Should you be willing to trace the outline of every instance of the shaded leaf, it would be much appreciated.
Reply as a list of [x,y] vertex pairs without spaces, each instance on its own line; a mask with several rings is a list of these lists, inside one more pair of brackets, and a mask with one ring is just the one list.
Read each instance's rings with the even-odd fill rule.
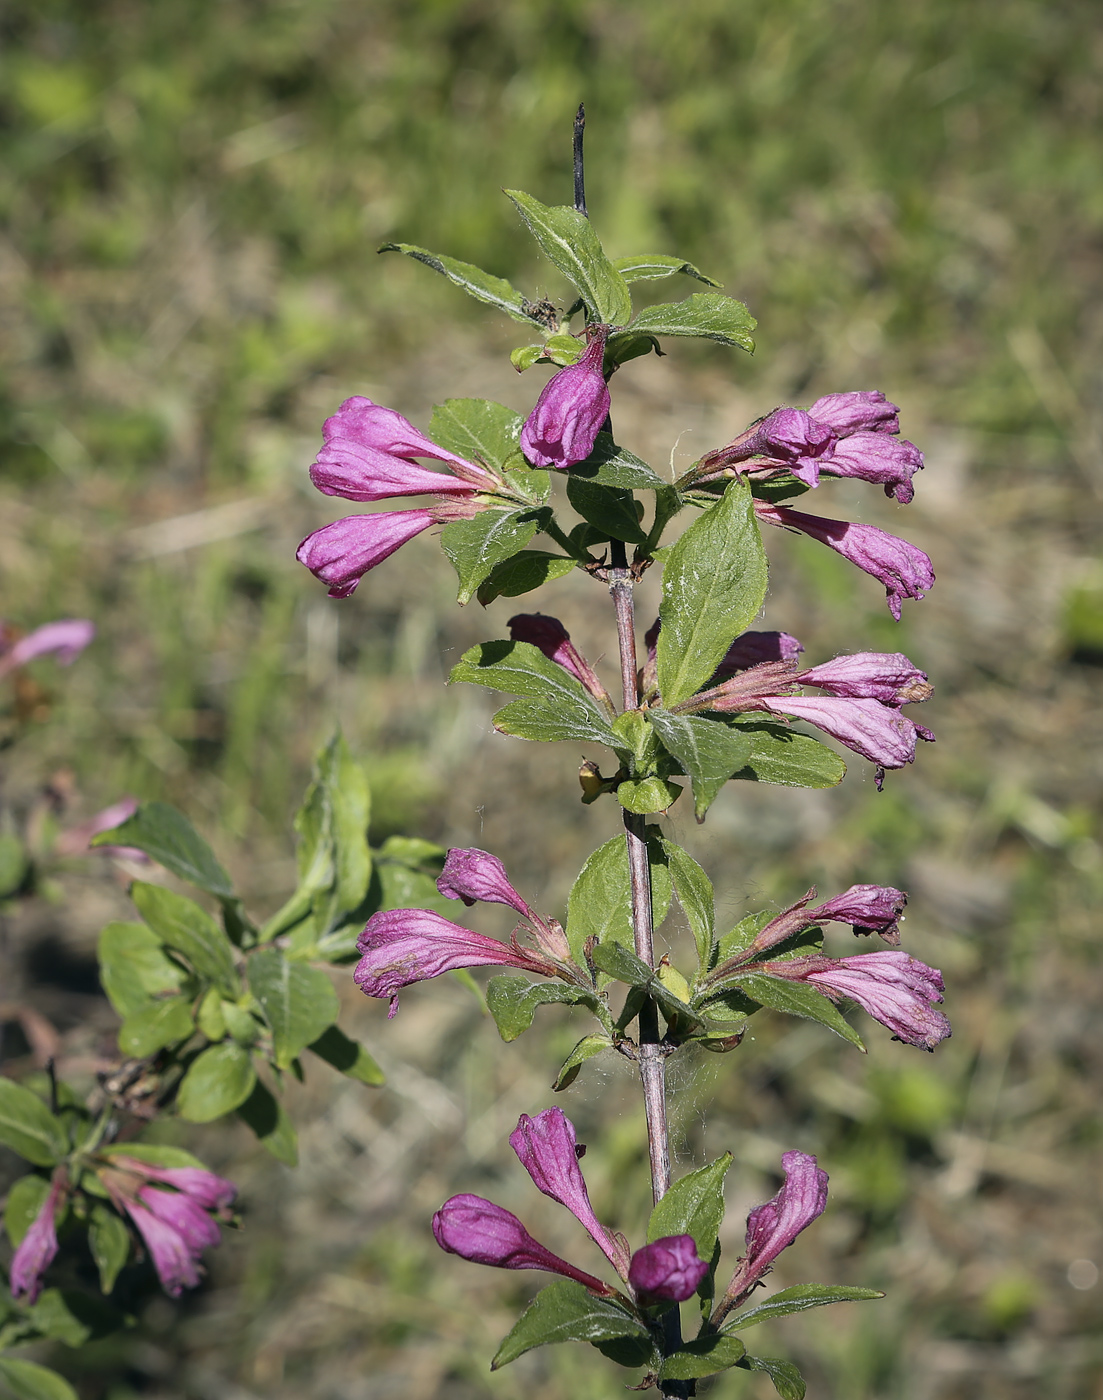
[[680,785],[657,777],[647,777],[642,779],[626,779],[619,784],[616,790],[617,800],[624,809],[639,815],[647,815],[666,812],[680,796],[683,790]]
[[864,1051],[865,1047],[859,1034],[841,1015],[832,1001],[813,987],[803,983],[758,973],[743,975],[732,979],[746,996],[766,1007],[819,1022]]
[[101,1290],[105,1294],[111,1294],[118,1275],[129,1256],[131,1241],[126,1226],[116,1212],[103,1203],[95,1203],[90,1214],[88,1235],[90,1249],[99,1274]]
[[210,847],[181,812],[169,804],[161,802],[143,803],[134,814],[119,826],[99,834],[90,841],[90,846],[115,845],[135,847],[184,880],[221,899],[234,897],[230,877],[215,857]]
[[0,1359],[0,1382],[19,1400],[78,1400],[76,1392],[68,1382],[56,1372],[36,1363],[2,1355]]
[[477,590],[478,601],[485,606],[500,596],[511,597],[520,596],[544,584],[571,573],[576,566],[575,559],[540,551],[524,550],[495,567]]
[[50,1190],[50,1181],[46,1178],[33,1173],[20,1177],[9,1189],[4,1208],[4,1225],[12,1245],[17,1248],[44,1205]]
[[263,1082],[257,1078],[249,1095],[237,1109],[238,1115],[254,1133],[263,1146],[278,1160],[293,1168],[298,1165],[297,1135],[292,1122],[283,1107]]
[[505,279],[494,276],[473,265],[406,243],[386,243],[379,248],[378,253],[394,251],[402,253],[432,268],[475,299],[502,311],[517,321],[544,329],[543,323],[527,311],[528,303],[524,296]]
[[40,1166],[53,1166],[69,1152],[69,1142],[62,1123],[37,1096],[29,1090],[7,1078],[0,1077],[0,1141],[28,1161]]
[[574,1280],[561,1280],[542,1290],[521,1316],[502,1343],[491,1364],[491,1369],[496,1370],[537,1346],[573,1340],[595,1342],[624,1337],[651,1339],[647,1328],[622,1307],[610,1300],[596,1296]]
[[567,497],[574,510],[604,536],[632,543],[642,543],[647,536],[640,525],[634,497],[630,491],[619,487],[607,486],[578,475],[570,475],[567,482]]
[[709,806],[732,775],[744,767],[751,753],[751,742],[747,735],[722,723],[717,723],[702,715],[673,715],[662,709],[648,710],[648,718],[668,751],[679,763],[691,781],[697,822],[702,822]]
[[732,775],[735,779],[757,781],[781,785],[812,788],[824,788],[837,785],[845,774],[847,765],[840,756],[824,744],[783,724],[765,722],[753,716],[732,716],[724,721],[746,733],[751,739],[752,748],[746,767]]
[[116,1143],[99,1148],[99,1155],[109,1157],[122,1156],[155,1166],[168,1168],[191,1167],[206,1169],[203,1162],[192,1154],[181,1148],[163,1144],[139,1143]]
[[469,461],[480,462],[498,472],[504,471],[512,458],[520,455],[519,438],[523,420],[518,413],[496,402],[475,398],[455,398],[433,407],[427,435],[441,447]]
[[184,957],[201,979],[213,983],[225,996],[232,997],[238,993],[238,980],[234,965],[234,950],[224,930],[198,905],[191,900],[165,888],[143,882],[136,882],[131,886],[130,895],[145,920],[163,944]]
[[549,260],[563,272],[578,290],[595,320],[614,326],[624,325],[632,315],[631,296],[626,282],[607,257],[588,218],[572,208],[565,206],[547,207],[523,191],[505,190],[506,195],[514,203],[532,234]]
[[678,1351],[664,1360],[659,1374],[662,1381],[673,1380],[686,1380],[712,1375],[736,1365],[744,1355],[745,1348],[737,1338],[720,1333],[709,1333],[682,1344]]
[[336,1025],[331,1025],[322,1035],[308,1046],[311,1051],[340,1072],[350,1078],[371,1086],[379,1086],[385,1082],[385,1075],[364,1047],[348,1036]]
[[658,1004],[668,1020],[679,1018],[684,1026],[696,1025],[701,1018],[667,986],[654,971],[633,952],[619,943],[610,940],[597,945],[591,955],[595,967],[610,976],[631,986],[644,989]]
[[495,716],[495,723],[506,732],[512,732],[511,723],[558,724],[564,732],[556,737],[568,737],[578,742],[600,742],[614,748],[616,741],[602,709],[577,680],[530,643],[513,641],[495,641],[481,644],[467,651],[451,672],[450,683],[465,681],[543,702],[530,713],[526,708],[516,712],[511,705]]
[[747,1354],[738,1364],[740,1368],[769,1374],[775,1389],[783,1400],[804,1400],[806,1389],[804,1380],[796,1366],[782,1359],[757,1357]]
[[233,1041],[224,1041],[203,1051],[192,1063],[180,1084],[177,1101],[180,1116],[192,1122],[209,1122],[238,1108],[250,1095],[256,1082],[256,1076],[248,1052]]
[[596,1033],[583,1037],[575,1046],[560,1067],[552,1085],[553,1091],[560,1092],[569,1087],[577,1077],[584,1062],[603,1051],[614,1047],[614,1043],[610,1036]]
[[710,968],[715,944],[713,886],[702,867],[683,848],[668,840],[663,840],[674,891],[685,914],[695,941],[700,968]]
[[36,1303],[29,1310],[29,1319],[39,1333],[72,1348],[76,1348],[113,1332],[124,1322],[123,1316],[113,1307],[100,1298],[74,1290],[51,1288],[43,1292]]
[[753,332],[757,323],[742,303],[721,293],[696,293],[678,303],[656,305],[642,309],[632,322],[630,329],[635,332],[645,332],[659,336],[670,335],[703,338],[754,352]]
[[609,432],[598,432],[593,449],[589,457],[569,468],[569,479],[584,479],[598,485],[633,490],[656,490],[669,488],[669,483],[659,476],[642,460],[626,449],[617,445]]
[[482,511],[471,519],[455,521],[445,527],[441,535],[442,548],[454,566],[459,580],[458,602],[466,604],[495,567],[520,551],[533,537],[548,517],[548,512],[538,509],[523,508],[510,510],[492,509]]
[[275,1062],[279,1068],[288,1068],[295,1058],[337,1020],[339,1009],[336,993],[326,973],[300,962],[291,962],[280,949],[260,950],[249,959],[248,972],[250,989],[260,1006],[272,1033]]

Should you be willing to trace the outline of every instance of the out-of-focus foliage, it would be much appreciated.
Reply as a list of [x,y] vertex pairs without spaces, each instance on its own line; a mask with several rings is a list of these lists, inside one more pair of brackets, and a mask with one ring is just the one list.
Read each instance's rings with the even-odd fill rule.
[[[909,536],[934,556],[939,584],[894,627],[874,586],[809,541],[772,538],[767,624],[796,633],[814,662],[843,649],[905,650],[939,687],[925,717],[940,738],[878,798],[856,770],[835,793],[725,792],[699,832],[675,812],[673,831],[716,880],[722,917],[863,879],[911,890],[905,947],[946,971],[954,1039],[931,1058],[870,1033],[868,1059],[814,1025],[776,1038],[767,1028],[675,1084],[683,1169],[733,1149],[726,1252],[738,1252],[740,1209],[771,1195],[782,1149],[816,1151],[833,1176],[828,1214],[775,1280],[835,1279],[887,1289],[887,1301],[772,1333],[760,1349],[799,1361],[815,1394],[849,1400],[1083,1400],[1099,1387],[1103,1250],[1098,1193],[1100,786],[1101,213],[1098,137],[1103,51],[1093,4],[687,0],[472,3],[10,2],[1,15],[3,423],[0,463],[0,614],[26,627],[67,613],[96,619],[101,638],[62,680],[45,662],[5,696],[5,800],[30,821],[86,816],[124,791],[174,801],[209,834],[257,910],[273,913],[296,884],[289,819],[315,747],[338,717],[373,786],[373,845],[400,831],[497,851],[528,898],[558,916],[583,857],[611,832],[606,804],[577,805],[575,748],[547,751],[489,735],[492,699],[441,682],[467,645],[504,632],[511,600],[456,612],[451,566],[421,539],[337,605],[291,560],[296,542],[333,513],[304,487],[322,419],[353,391],[399,408],[424,430],[433,401],[477,392],[527,411],[546,371],[513,374],[511,328],[415,263],[373,249],[394,239],[470,260],[560,302],[567,289],[532,248],[500,186],[568,200],[570,116],[586,99],[590,212],[613,255],[646,248],[692,260],[758,317],[757,354],[679,345],[617,373],[617,436],[662,472],[675,441],[681,466],[778,403],[875,386],[904,406],[904,432],[929,454],[906,511],[842,485],[837,508]],[[562,1253],[578,1245],[528,1192],[504,1142],[519,1113],[547,1106],[551,1074],[579,1036],[556,1009],[507,1049],[468,993],[451,983],[411,990],[392,1025],[349,989],[342,1015],[387,1070],[389,1088],[372,1092],[322,1070],[287,1090],[304,1163],[293,1177],[249,1145],[199,1133],[196,1151],[242,1185],[247,1231],[225,1244],[208,1286],[181,1315],[151,1308],[137,1334],[42,1358],[77,1377],[87,1400],[165,1397],[605,1396],[609,1377],[564,1347],[485,1373],[530,1281],[475,1270],[436,1251],[426,1222],[453,1190],[491,1193]],[[90,952],[102,923],[131,915],[111,876],[75,864],[7,924],[5,987],[52,1017],[85,1075],[118,1029],[96,987]],[[586,1065],[564,1102],[591,1148],[586,1167],[599,1215],[639,1230],[647,1188],[635,1086]],[[560,613],[591,660],[613,650],[603,591],[578,575],[532,603]],[[753,1375],[714,1393],[768,1394]],[[639,588],[647,621],[658,600],[650,577]],[[28,1049],[7,1022],[4,1055]]]

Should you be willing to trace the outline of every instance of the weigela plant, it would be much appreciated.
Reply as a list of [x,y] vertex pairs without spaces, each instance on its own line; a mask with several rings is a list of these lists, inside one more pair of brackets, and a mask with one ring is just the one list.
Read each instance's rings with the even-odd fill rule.
[[[898,408],[875,389],[826,394],[808,407],[779,406],[669,482],[615,439],[609,383],[624,366],[670,337],[695,337],[750,351],[754,322],[744,305],[714,289],[636,310],[631,286],[680,274],[719,286],[683,259],[661,254],[609,259],[589,221],[582,187],[581,128],[577,125],[575,207],[548,207],[524,192],[506,192],[544,254],[574,288],[561,306],[530,300],[501,277],[410,244],[391,244],[538,336],[511,355],[519,372],[539,363],[557,366],[526,417],[485,399],[451,399],[433,410],[425,435],[393,412],[357,396],[337,408],[310,476],[323,492],[364,503],[419,493],[429,505],[346,517],[312,533],[297,557],[341,599],[402,544],[435,525],[459,579],[459,602],[518,598],[579,569],[610,593],[621,667],[617,701],[557,618],[537,610],[509,618],[509,635],[469,649],[449,678],[515,696],[493,718],[499,732],[529,740],[605,746],[608,762],[585,761],[580,772],[584,802],[619,808],[622,828],[590,856],[570,893],[565,924],[530,905],[492,852],[451,849],[436,888],[462,904],[502,903],[519,916],[508,944],[422,908],[380,910],[357,940],[356,984],[397,1012],[399,991],[448,971],[491,965],[510,970],[489,980],[486,1000],[505,1042],[522,1034],[545,1002],[587,1007],[596,1021],[558,1070],[554,1088],[565,1089],[593,1055],[618,1053],[638,1065],[646,1113],[654,1205],[645,1242],[636,1249],[596,1220],[580,1170],[573,1126],[556,1107],[522,1117],[509,1142],[536,1185],[579,1219],[616,1281],[552,1254],[507,1210],[475,1195],[454,1196],[437,1211],[432,1228],[441,1248],[478,1264],[559,1274],[521,1316],[494,1358],[495,1368],[545,1342],[582,1339],[668,1395],[689,1395],[697,1379],[734,1367],[767,1372],[782,1396],[803,1396],[803,1381],[788,1362],[748,1355],[738,1333],[755,1322],[822,1304],[881,1296],[868,1290],[810,1284],[779,1291],[755,1308],[743,1307],[781,1252],[825,1210],[828,1176],[807,1153],[785,1152],[781,1191],[749,1214],[745,1248],[724,1284],[717,1241],[730,1154],[672,1183],[666,1120],[665,1062],[689,1045],[734,1052],[749,1018],[765,1009],[809,1019],[862,1046],[839,1004],[855,1003],[904,1043],[932,1051],[951,1031],[940,1010],[942,975],[899,947],[904,892],[863,883],[814,905],[815,891],[779,914],[751,914],[729,932],[716,929],[712,887],[703,869],[651,819],[685,797],[699,822],[729,780],[823,789],[841,781],[846,766],[836,752],[790,723],[805,721],[875,766],[877,786],[935,736],[902,711],[932,694],[926,676],[905,654],[862,651],[808,660],[797,637],[752,629],[768,589],[762,524],[807,533],[883,584],[893,618],[934,584],[930,559],[913,545],[873,526],[806,513],[789,503],[838,479],[868,481],[906,505],[924,456],[900,435]],[[682,969],[654,956],[653,933],[676,896],[695,939],[696,964]],[[638,651],[632,587],[654,565],[662,568],[661,610]],[[837,959],[822,952],[823,925],[836,921],[890,946]],[[696,1297],[695,1323],[678,1307]]]

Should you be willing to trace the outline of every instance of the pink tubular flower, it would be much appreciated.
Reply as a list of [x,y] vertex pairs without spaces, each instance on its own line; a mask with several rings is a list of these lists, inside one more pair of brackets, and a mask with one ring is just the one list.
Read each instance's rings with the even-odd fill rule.
[[660,1238],[637,1251],[631,1258],[628,1280],[642,1305],[649,1306],[664,1301],[681,1302],[691,1297],[709,1270],[709,1264],[698,1257],[694,1240],[691,1234]]
[[814,516],[782,506],[773,506],[756,500],[754,508],[759,519],[777,526],[793,528],[809,535],[834,550],[885,585],[889,609],[896,620],[900,618],[902,600],[906,598],[921,599],[935,581],[931,560],[925,553],[906,541],[872,526]]
[[123,1203],[126,1211],[135,1224],[149,1251],[150,1257],[163,1287],[171,1297],[178,1297],[183,1289],[197,1286],[202,1278],[198,1260],[199,1249],[194,1249],[173,1225],[134,1200],[125,1199]]
[[42,655],[54,652],[60,665],[69,665],[94,638],[96,630],[94,623],[85,619],[64,619],[43,625],[17,640],[8,641],[9,632],[0,622],[0,678]]
[[434,1237],[441,1248],[468,1260],[494,1267],[520,1270],[533,1269],[557,1274],[573,1279],[598,1294],[607,1295],[614,1291],[600,1280],[560,1258],[529,1235],[520,1220],[502,1207],[475,1195],[462,1194],[451,1197],[434,1215],[432,1225]]
[[437,514],[427,509],[357,515],[340,519],[312,533],[299,546],[295,557],[329,588],[329,596],[337,598],[348,597],[354,592],[364,574],[385,560],[404,544],[437,522]]
[[10,1267],[10,1286],[12,1297],[30,1304],[35,1303],[41,1291],[45,1273],[58,1252],[56,1221],[58,1208],[63,1202],[68,1189],[68,1178],[60,1169],[54,1176],[49,1192],[38,1213],[15,1252]]
[[624,1241],[600,1224],[592,1208],[579,1164],[574,1126],[559,1108],[550,1108],[533,1117],[523,1113],[509,1140],[514,1152],[540,1191],[566,1207],[580,1222],[622,1277],[626,1277],[629,1262],[628,1251]]
[[851,391],[823,396],[812,404],[808,412],[817,422],[825,424],[840,438],[865,431],[896,435],[899,431],[898,408],[879,391]]
[[607,690],[593,669],[571,642],[569,633],[557,618],[539,614],[517,614],[508,621],[511,639],[535,645],[544,655],[567,671],[607,707],[612,708],[612,702]]
[[512,908],[526,918],[531,917],[531,909],[511,884],[500,860],[491,854],[476,848],[453,848],[448,851],[442,874],[436,881],[439,892],[447,898],[462,900],[468,907],[480,901],[504,904]]
[[846,746],[880,767],[895,769],[913,763],[917,736],[933,741],[929,730],[921,729],[911,720],[892,707],[872,699],[852,699],[829,697],[784,696],[775,698],[767,697],[756,702],[756,706],[774,714],[784,714],[810,722]]
[[401,909],[376,913],[369,919],[356,945],[361,957],[354,971],[354,980],[367,996],[390,999],[389,1018],[397,1014],[399,989],[455,969],[489,965],[512,966],[543,976],[556,976],[561,970],[540,952],[523,950],[514,940],[508,945],[456,925],[431,911],[422,909]]
[[797,1151],[788,1151],[781,1158],[786,1180],[775,1198],[751,1210],[748,1216],[745,1256],[739,1263],[728,1287],[711,1320],[714,1326],[747,1296],[783,1250],[792,1244],[800,1233],[823,1213],[827,1202],[828,1176],[817,1164],[816,1157]]
[[[312,482],[323,493],[369,503],[395,496],[445,493],[466,494],[494,489],[500,480],[485,469],[443,449],[415,429],[403,416],[357,395],[345,401],[323,426],[324,444],[310,470]],[[454,475],[446,475],[417,466],[413,458],[429,458],[449,464]]]
[[237,1187],[234,1183],[202,1168],[194,1167],[160,1168],[133,1158],[118,1155],[112,1158],[113,1164],[142,1175],[148,1179],[169,1185],[188,1197],[198,1206],[206,1210],[227,1210],[237,1195]]
[[156,1186],[144,1186],[138,1192],[140,1200],[157,1219],[177,1233],[196,1259],[205,1248],[218,1246],[221,1238],[218,1225],[189,1194],[178,1191],[163,1190]]
[[801,959],[763,964],[763,969],[772,975],[813,985],[833,1000],[845,995],[855,1001],[875,1019],[891,1030],[895,1039],[930,1050],[951,1034],[950,1024],[943,1014],[933,1009],[933,1003],[942,1002],[943,980],[940,972],[900,951],[878,951],[837,960],[815,955]]
[[562,469],[583,461],[589,456],[610,409],[610,395],[603,371],[604,350],[610,327],[598,325],[588,328],[589,345],[575,364],[561,370],[546,384],[522,429],[521,445],[527,459],[537,467]]
[[933,692],[926,674],[916,668],[905,655],[862,652],[837,657],[833,660],[803,671],[793,678],[796,682],[826,690],[833,695],[848,698],[869,698],[894,707],[907,703],[925,701]]
[[902,504],[909,504],[915,495],[911,477],[924,466],[924,456],[910,441],[894,439],[883,432],[857,432],[839,442],[829,460],[824,463],[825,470],[832,476],[857,478],[883,485],[886,495],[893,496]]

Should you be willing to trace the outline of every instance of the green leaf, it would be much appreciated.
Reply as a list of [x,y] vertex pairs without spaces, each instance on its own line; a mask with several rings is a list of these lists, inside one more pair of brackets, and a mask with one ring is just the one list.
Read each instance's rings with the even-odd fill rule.
[[580,744],[609,741],[600,737],[600,732],[586,723],[579,724],[574,717],[563,717],[552,700],[517,700],[504,707],[493,715],[494,728],[502,733],[530,741],[543,742],[570,742]]
[[[634,949],[630,876],[625,836],[619,835],[611,838],[590,855],[572,888],[568,900],[567,937],[574,959],[582,965],[584,945],[591,938],[599,942],[611,940]],[[651,875],[653,922],[656,928],[662,923],[669,909],[671,890],[670,876],[657,827],[648,829],[648,849]]]
[[11,1148],[26,1160],[38,1166],[52,1166],[68,1154],[69,1142],[62,1124],[39,1098],[29,1090],[7,1078],[0,1077],[0,1142]]
[[199,1031],[211,1041],[218,1041],[224,1038],[227,1032],[222,1000],[216,989],[212,988],[202,997],[195,1019]]
[[281,950],[273,948],[254,953],[248,963],[249,987],[261,1008],[272,1033],[275,1064],[285,1070],[297,1056],[335,1022],[339,1014],[338,999],[328,976],[321,970],[287,959]]
[[374,1087],[385,1083],[385,1075],[364,1047],[349,1037],[336,1025],[331,1025],[325,1032],[308,1046],[311,1051],[340,1072],[350,1078]]
[[613,259],[613,267],[629,282],[661,280],[681,272],[714,288],[723,285],[704,274],[692,264],[677,257],[666,255],[636,255]]
[[441,535],[442,548],[453,564],[459,580],[458,602],[466,604],[495,567],[519,552],[533,537],[548,517],[547,510],[526,508],[519,509],[492,509],[482,511],[471,519],[455,521],[445,527]]
[[477,590],[477,600],[485,607],[499,596],[516,597],[531,591],[542,585],[571,573],[576,566],[574,559],[539,551],[524,550],[495,567]]
[[669,1022],[677,1018],[686,1029],[699,1023],[700,1017],[695,1011],[664,983],[660,976],[628,948],[611,940],[597,945],[591,956],[595,967],[608,975],[633,987],[641,988],[657,1002]]
[[588,218],[572,208],[565,206],[548,207],[522,191],[505,190],[506,195],[512,201],[547,258],[564,273],[580,293],[594,320],[615,326],[626,325],[632,314],[631,296],[626,282],[607,257]]
[[525,1311],[503,1341],[490,1366],[495,1371],[536,1346],[574,1340],[594,1343],[621,1337],[651,1338],[647,1328],[616,1302],[596,1296],[574,1280],[561,1280],[542,1290]]
[[725,1331],[739,1331],[782,1316],[838,1302],[871,1300],[883,1298],[885,1293],[877,1290],[858,1287],[805,1284],[784,1289],[757,1306],[728,1318],[723,1325]]
[[263,1146],[278,1160],[291,1167],[298,1166],[297,1134],[291,1121],[283,1107],[263,1082],[257,1079],[248,1097],[238,1108],[238,1115],[254,1133]]
[[165,955],[160,941],[146,924],[131,922],[111,922],[105,926],[99,937],[97,951],[101,984],[114,1009],[124,1018],[146,1006],[158,993],[177,991],[185,979],[184,971]]
[[464,681],[522,696],[541,703],[527,707],[508,706],[495,716],[495,725],[507,733],[519,732],[523,726],[557,728],[554,738],[567,738],[581,743],[596,742],[615,747],[616,739],[601,708],[575,678],[528,642],[494,641],[470,648],[451,672],[450,683]]
[[724,1213],[723,1189],[725,1176],[732,1163],[732,1153],[726,1152],[715,1161],[686,1175],[673,1184],[652,1211],[647,1230],[647,1242],[675,1235],[689,1234],[693,1236],[699,1257],[706,1260],[711,1259]]
[[129,1257],[130,1247],[130,1237],[125,1225],[117,1213],[104,1204],[98,1203],[93,1206],[90,1216],[88,1233],[90,1249],[99,1273],[101,1291],[108,1296],[112,1291],[117,1277]]
[[250,1095],[256,1082],[256,1076],[248,1052],[233,1041],[224,1041],[205,1050],[194,1060],[180,1084],[177,1105],[181,1117],[193,1122],[209,1122],[238,1108]]
[[700,968],[710,968],[715,944],[714,924],[715,920],[713,886],[702,867],[681,847],[665,839],[663,843],[674,891],[685,914],[696,944]]
[[529,304],[522,294],[506,280],[492,275],[475,266],[410,244],[389,242],[379,248],[378,253],[394,251],[402,253],[432,268],[475,299],[503,311],[516,321],[546,329],[542,321],[529,312]]
[[632,543],[642,543],[647,536],[640,525],[634,498],[630,490],[600,484],[577,475],[570,475],[567,482],[567,497],[574,510],[604,536]]
[[479,462],[498,472],[503,472],[512,459],[520,456],[519,437],[523,422],[521,415],[499,403],[475,398],[455,398],[433,407],[427,435],[441,447],[468,461]]
[[0,1355],[0,1381],[17,1400],[78,1400],[77,1393],[67,1381],[56,1372],[36,1363]]
[[825,788],[837,785],[845,774],[847,765],[838,754],[817,740],[781,724],[766,722],[750,716],[735,716],[726,722],[741,729],[750,736],[753,745],[746,767],[733,775],[737,779],[808,788]]
[[616,790],[617,800],[624,809],[639,815],[646,815],[666,812],[680,796],[683,790],[680,785],[657,777],[648,777],[641,779],[627,779],[621,782]]
[[719,293],[696,293],[680,303],[654,305],[642,310],[631,323],[630,331],[650,333],[659,336],[667,335],[706,338],[725,345],[740,347],[752,353],[754,349],[753,331],[757,323],[741,302]]
[[30,862],[19,838],[11,834],[0,834],[0,898],[6,898],[12,895],[20,888],[30,867]]
[[206,1170],[204,1163],[192,1154],[178,1147],[162,1144],[140,1143],[119,1143],[99,1148],[99,1155],[107,1157],[126,1157],[155,1166],[168,1168],[185,1167],[194,1167]]
[[163,944],[185,957],[199,977],[214,984],[225,996],[237,996],[238,980],[234,965],[234,949],[225,932],[201,907],[185,897],[162,887],[136,881],[130,888],[131,897],[143,917]]
[[171,805],[159,801],[141,805],[129,819],[111,830],[100,833],[91,840],[90,846],[121,845],[138,848],[178,877],[221,899],[232,899],[233,889],[229,876],[206,843],[183,814]]
[[684,1343],[678,1351],[664,1360],[659,1375],[661,1381],[678,1380],[688,1380],[714,1374],[736,1365],[744,1355],[745,1348],[737,1338],[719,1333],[709,1333]]
[[589,457],[569,468],[569,479],[584,479],[596,485],[631,490],[659,490],[669,488],[669,483],[659,476],[644,462],[626,449],[618,446],[609,432],[598,432],[594,448]]
[[44,1291],[28,1312],[28,1319],[41,1335],[75,1348],[117,1330],[124,1320],[122,1316],[114,1307],[98,1297],[74,1290],[51,1288]]
[[49,1194],[51,1181],[34,1173],[19,1178],[9,1189],[4,1209],[4,1224],[13,1247],[18,1247],[41,1210]]
[[719,939],[716,960],[717,965],[750,947],[758,933],[775,917],[774,911],[766,910],[755,912],[746,916],[731,930]]
[[125,1019],[118,1032],[118,1045],[122,1054],[142,1060],[168,1045],[185,1041],[194,1033],[195,1025],[191,999],[182,997],[172,997],[146,1003],[142,1008]]
[[778,1011],[819,1022],[864,1051],[865,1047],[857,1031],[844,1019],[830,999],[810,985],[760,973],[752,973],[733,978],[740,990],[759,1004]]
[[582,1065],[585,1061],[607,1049],[615,1048],[611,1036],[596,1033],[582,1037],[561,1065],[552,1086],[554,1091],[559,1092],[569,1087],[577,1077]]
[[661,708],[647,711],[648,718],[668,751],[679,763],[691,780],[695,804],[695,816],[698,823],[703,821],[708,808],[728,780],[747,764],[751,751],[751,741],[745,734],[722,723],[717,723],[702,715],[673,715]]
[[746,1354],[738,1364],[740,1368],[769,1374],[775,1389],[783,1400],[804,1400],[806,1389],[804,1380],[796,1366],[782,1359],[757,1357]]
[[734,638],[748,627],[761,608],[767,585],[767,563],[748,487],[743,480],[732,480],[720,501],[690,526],[670,550],[664,562],[657,657],[659,687],[667,709],[690,696],[709,681]]
[[532,983],[524,978],[509,976],[494,976],[487,985],[486,995],[487,1007],[495,1021],[502,1040],[508,1043],[516,1039],[531,1026],[537,1006],[548,1004],[586,1005],[603,1019],[607,1017],[604,1005],[596,993],[558,982]]

